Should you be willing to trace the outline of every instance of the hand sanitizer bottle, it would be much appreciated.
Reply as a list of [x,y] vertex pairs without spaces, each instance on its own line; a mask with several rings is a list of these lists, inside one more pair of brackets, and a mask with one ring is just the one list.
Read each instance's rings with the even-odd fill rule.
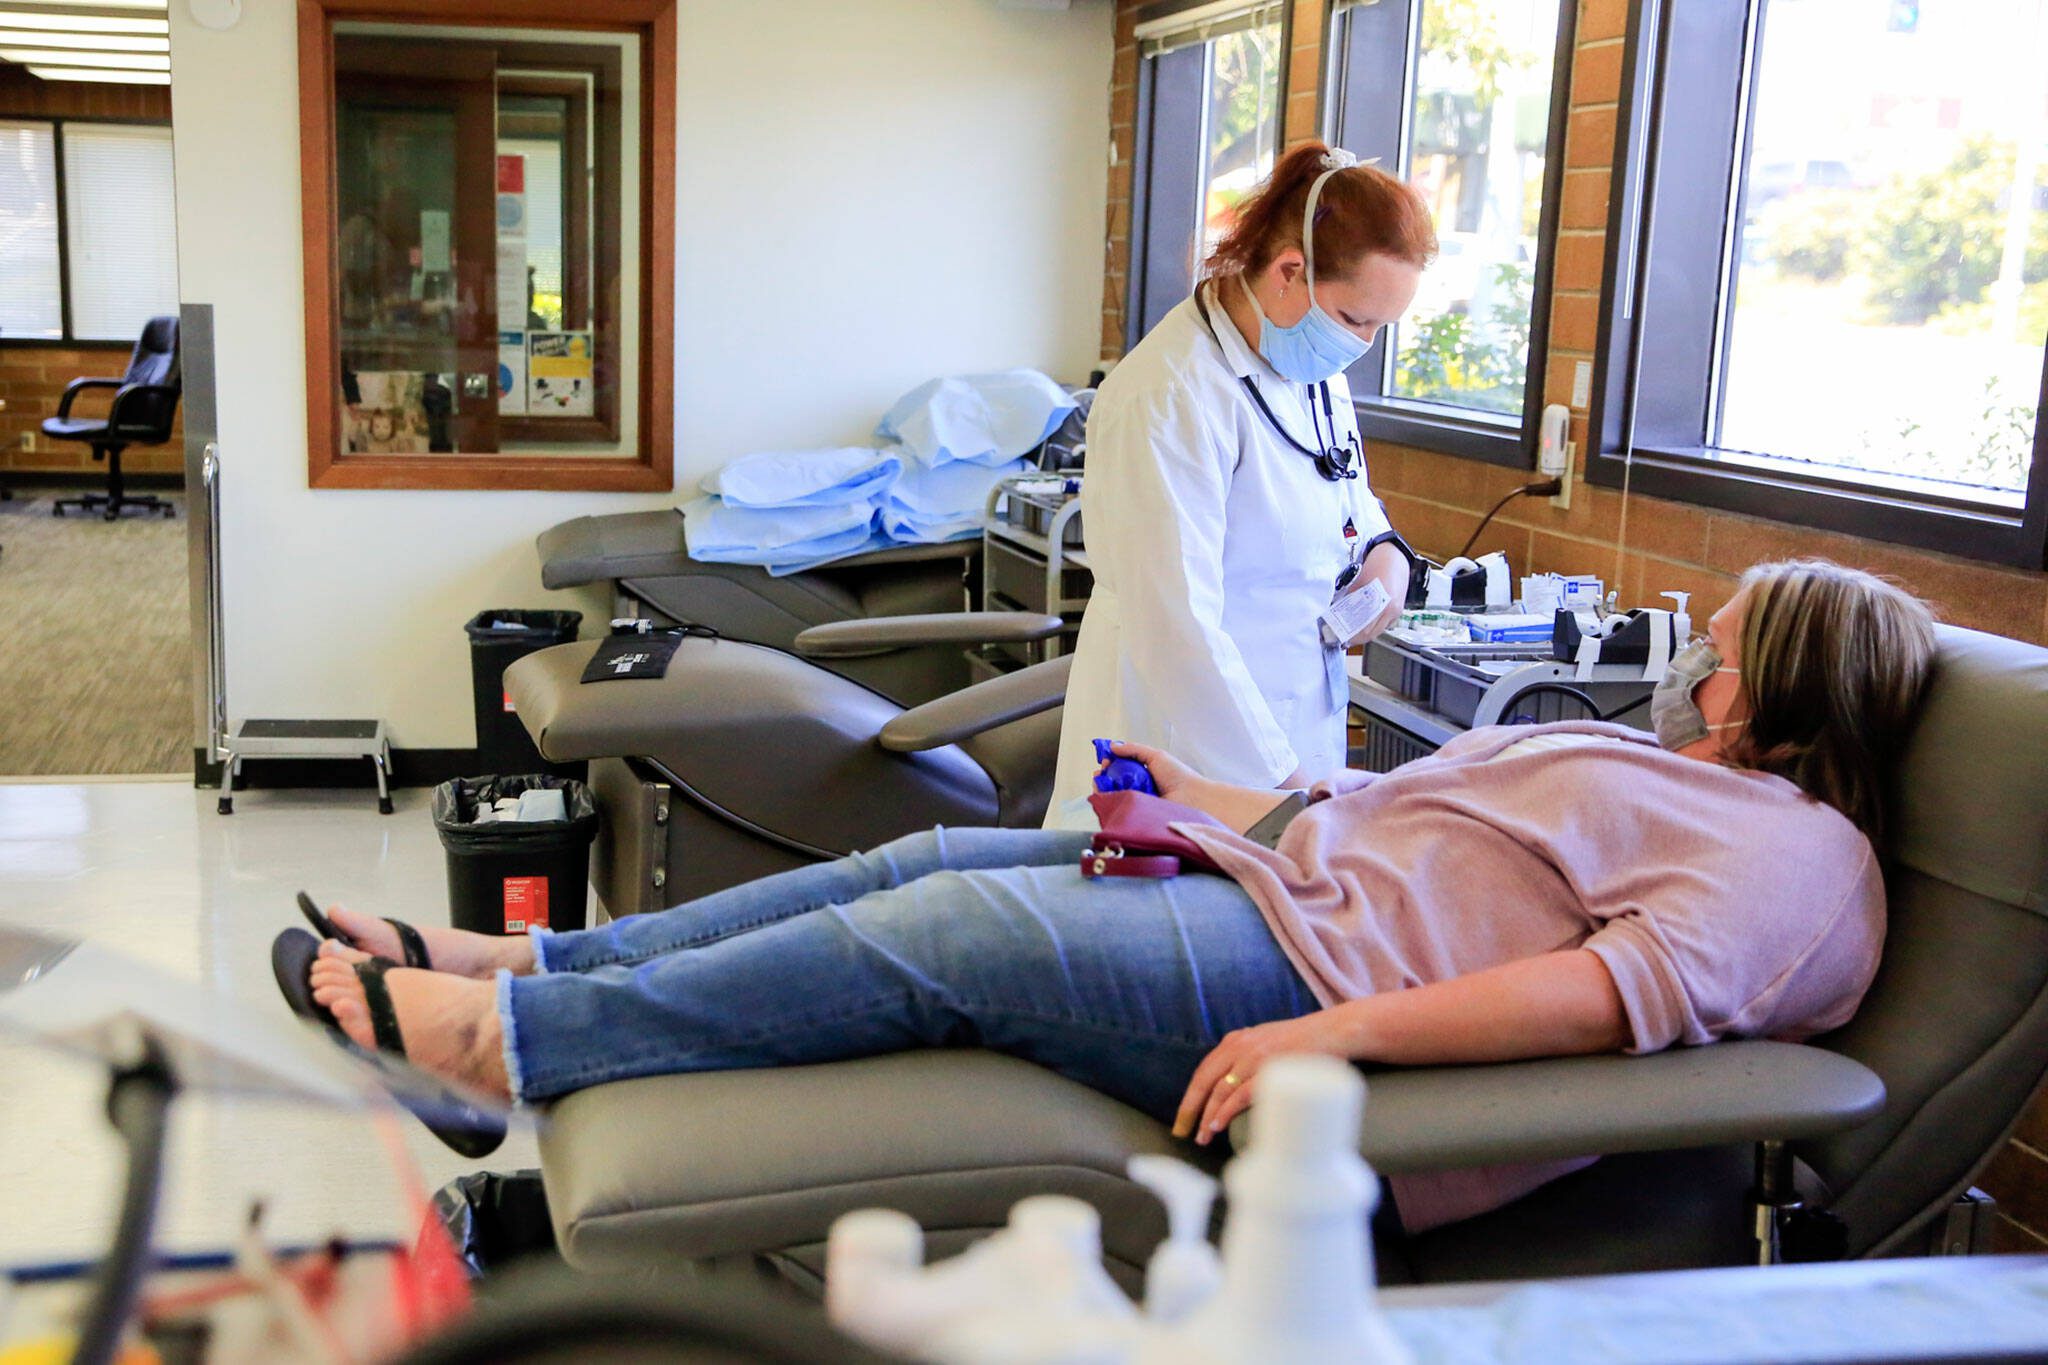
[[1672,650],[1673,654],[1690,644],[1692,632],[1691,619],[1688,613],[1690,592],[1665,591],[1659,595],[1673,600],[1675,605],[1672,616]]
[[1148,1342],[1139,1361],[1252,1365],[1283,1361],[1296,1365],[1404,1365],[1411,1357],[1377,1310],[1368,1223],[1378,1192],[1376,1176],[1356,1151],[1366,1085],[1353,1067],[1328,1056],[1279,1057],[1261,1069],[1249,1148],[1224,1171],[1230,1211],[1223,1238],[1224,1284],[1216,1298],[1177,1327]]
[[1212,1177],[1171,1157],[1141,1154],[1130,1159],[1127,1169],[1131,1178],[1151,1190],[1168,1209],[1169,1234],[1150,1258],[1146,1273],[1145,1308],[1148,1319],[1166,1326],[1183,1320],[1211,1300],[1222,1283],[1222,1262],[1206,1235],[1211,1209],[1219,1187]]

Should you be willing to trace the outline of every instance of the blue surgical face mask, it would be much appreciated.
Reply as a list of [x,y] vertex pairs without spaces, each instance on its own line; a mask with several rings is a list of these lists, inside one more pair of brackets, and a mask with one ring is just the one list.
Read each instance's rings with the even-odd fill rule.
[[1283,328],[1271,322],[1253,294],[1253,304],[1260,317],[1259,353],[1278,374],[1291,381],[1311,385],[1320,383],[1349,368],[1364,355],[1371,345],[1331,317],[1316,301],[1313,231],[1316,207],[1323,185],[1337,170],[1325,170],[1312,185],[1305,206],[1303,232],[1306,283],[1309,293],[1309,309],[1295,325]]

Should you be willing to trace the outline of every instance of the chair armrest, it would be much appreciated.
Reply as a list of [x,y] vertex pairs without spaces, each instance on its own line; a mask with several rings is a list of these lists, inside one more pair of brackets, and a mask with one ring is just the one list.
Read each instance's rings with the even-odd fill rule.
[[[1764,1041],[1737,1041],[1639,1056],[1611,1054],[1475,1066],[1390,1069],[1370,1075],[1360,1151],[1384,1174],[1820,1136],[1850,1129],[1879,1113],[1886,1099],[1883,1083],[1874,1073],[1848,1057],[1811,1046]],[[1233,1124],[1233,1143],[1244,1142],[1246,1115]]]
[[73,403],[78,394],[89,389],[108,388],[118,391],[123,387],[124,381],[119,378],[105,378],[81,377],[73,380],[68,383],[61,397],[57,415],[60,419],[68,417]]
[[795,636],[795,652],[806,658],[848,658],[872,656],[920,646],[955,644],[965,646],[989,643],[1027,643],[1050,639],[1066,627],[1059,616],[997,611],[993,612],[965,612],[854,619],[813,626]]
[[1063,704],[1073,657],[1067,655],[985,681],[900,713],[881,728],[878,741],[884,749],[905,754],[958,743],[995,727],[1038,714]]

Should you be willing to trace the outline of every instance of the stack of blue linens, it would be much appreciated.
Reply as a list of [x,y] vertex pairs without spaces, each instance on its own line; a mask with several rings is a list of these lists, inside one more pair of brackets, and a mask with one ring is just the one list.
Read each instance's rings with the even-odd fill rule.
[[701,480],[699,497],[684,505],[688,551],[698,561],[760,565],[780,577],[850,556],[896,545],[936,543],[977,536],[988,496],[997,483],[1028,468],[1027,459],[1077,406],[1063,387],[1038,371],[1021,369],[992,374],[932,379],[899,399],[876,426],[876,446],[751,454],[738,458]]

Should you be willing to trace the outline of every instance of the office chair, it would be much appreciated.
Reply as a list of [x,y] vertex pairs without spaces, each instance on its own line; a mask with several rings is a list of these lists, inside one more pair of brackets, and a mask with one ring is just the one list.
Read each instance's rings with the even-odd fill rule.
[[[172,516],[174,505],[152,495],[126,495],[120,457],[129,444],[156,445],[170,440],[181,384],[178,356],[178,320],[174,315],[150,318],[136,344],[125,375],[118,378],[78,378],[70,382],[61,399],[57,415],[42,422],[42,431],[50,437],[90,444],[94,459],[108,462],[108,492],[55,501],[52,514],[62,516],[67,506],[85,511],[103,509],[104,520],[115,521],[130,507]],[[71,408],[78,393],[95,387],[115,390],[108,412],[101,418],[71,417]]]

